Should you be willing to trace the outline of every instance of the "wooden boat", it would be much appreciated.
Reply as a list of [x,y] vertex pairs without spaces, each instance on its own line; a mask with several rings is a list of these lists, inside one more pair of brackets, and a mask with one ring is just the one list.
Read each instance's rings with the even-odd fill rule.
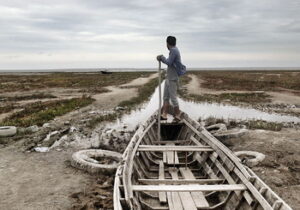
[[225,209],[231,210],[234,209],[272,209],[281,210],[292,209],[277,195],[250,169],[243,165],[237,157],[226,147],[197,122],[189,118],[185,113],[181,122],[175,124],[162,122],[161,127],[161,138],[158,142],[157,133],[158,126],[157,119],[157,114],[153,114],[144,124],[140,126],[127,147],[123,155],[123,162],[118,168],[116,174],[114,188],[114,210],[120,210],[125,209],[168,210]]
[[101,70],[103,71],[99,71],[103,74],[112,74],[112,72],[110,72],[107,70]]

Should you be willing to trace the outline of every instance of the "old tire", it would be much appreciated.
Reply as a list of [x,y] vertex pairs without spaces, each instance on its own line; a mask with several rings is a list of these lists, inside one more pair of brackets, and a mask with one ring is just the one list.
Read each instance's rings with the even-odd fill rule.
[[[71,165],[76,168],[81,169],[88,172],[88,173],[95,174],[105,174],[109,175],[114,174],[116,170],[119,165],[119,163],[122,159],[122,154],[116,152],[105,150],[95,149],[91,149],[89,150],[83,150],[76,152],[72,155]],[[113,160],[113,162],[109,164],[101,164],[95,159],[93,158],[108,158],[112,160]]]
[[257,165],[265,159],[265,155],[261,153],[254,151],[238,151],[233,153],[241,160],[242,164],[243,163],[249,167],[253,167]]
[[15,135],[17,131],[17,128],[14,126],[2,126],[4,127],[0,127],[0,137],[4,137],[11,136]]
[[211,125],[206,127],[206,128],[209,132],[213,134],[225,131],[227,131],[227,129],[226,125],[222,123],[218,123],[218,124]]
[[215,137],[223,139],[236,138],[240,137],[248,133],[248,130],[244,128],[240,129],[238,128],[234,128],[236,129],[231,129],[229,130],[216,133],[213,134]]

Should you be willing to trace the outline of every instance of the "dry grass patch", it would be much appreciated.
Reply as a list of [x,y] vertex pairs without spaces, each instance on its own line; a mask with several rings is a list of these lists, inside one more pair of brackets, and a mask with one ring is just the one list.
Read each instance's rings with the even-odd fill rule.
[[40,99],[44,99],[57,98],[57,97],[49,93],[33,93],[35,94],[25,95],[8,96],[6,97],[0,96],[0,101],[20,101],[25,100]]
[[264,103],[271,102],[270,96],[264,93],[224,93],[220,94],[204,94],[200,95],[192,94],[180,94],[186,99],[195,101],[200,102],[215,102],[219,103],[223,102],[244,103],[254,104],[257,103]]
[[119,106],[126,107],[130,110],[131,109],[149,99],[149,98],[153,93],[155,89],[158,85],[158,80],[159,79],[156,78],[152,79],[147,83],[139,88],[138,91],[138,96],[132,98],[132,99],[124,101],[120,103],[119,102]]
[[299,79],[300,75],[298,72],[280,71],[202,71],[196,72],[192,72],[204,81],[201,85],[206,88],[217,90],[227,90],[260,91],[279,91],[283,88],[294,90],[300,90],[300,81]]
[[149,76],[152,72],[115,72],[111,74],[91,73],[77,73],[63,72],[61,73],[33,74],[23,75],[1,75],[0,80],[0,93],[19,91],[31,90],[35,90],[43,88],[52,88],[56,87],[67,88],[76,88],[81,89],[86,92],[89,91],[98,93],[108,91],[102,88],[106,86],[113,85],[119,85],[127,83],[132,80],[140,77],[144,77]]
[[26,126],[36,125],[40,126],[49,121],[53,119],[57,116],[63,115],[73,110],[86,106],[90,104],[95,100],[90,97],[84,96],[80,98],[75,98],[63,100],[52,101],[42,102],[38,102],[27,105],[22,111],[17,112],[13,114],[9,117],[3,120],[3,121],[0,125],[3,126],[8,125],[15,126],[28,127]]

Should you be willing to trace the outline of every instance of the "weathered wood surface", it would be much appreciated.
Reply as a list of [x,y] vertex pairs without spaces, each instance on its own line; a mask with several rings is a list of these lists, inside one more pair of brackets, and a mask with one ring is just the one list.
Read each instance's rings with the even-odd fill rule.
[[243,184],[232,184],[234,185],[227,184],[223,184],[221,185],[132,185],[132,190],[134,191],[163,192],[173,191],[174,192],[201,192],[220,191],[232,191],[241,190],[245,190],[248,188]]
[[182,179],[178,180],[166,179],[162,180],[158,179],[138,179],[138,181],[142,183],[151,185],[156,184],[165,184],[170,185],[175,184],[179,185],[186,184],[204,184],[219,183],[224,182],[224,179],[197,179],[193,178],[195,179]]
[[[190,192],[184,192],[180,191],[182,192],[178,192],[178,197],[180,198],[182,207],[185,210],[197,210],[196,206],[195,205],[191,195]],[[170,168],[169,173],[170,173],[173,180],[178,180],[178,170],[175,168]],[[171,193],[175,193],[177,192],[173,192]]]
[[[204,195],[203,192],[192,192],[191,194],[195,204],[197,208],[202,208],[209,207],[209,204]],[[181,168],[179,169],[181,173],[185,179],[192,179],[196,180],[193,174],[189,168]]]
[[169,151],[178,151],[195,152],[208,152],[215,151],[211,148],[206,146],[201,147],[203,146],[160,146],[144,145],[140,145],[138,149],[138,151],[156,151],[160,152]]
[[[164,179],[164,165],[162,161],[160,161],[159,164],[159,180],[163,181]],[[167,197],[165,192],[159,192],[159,201],[162,203],[166,203],[167,201]]]
[[[139,129],[126,149],[123,156],[124,169],[115,181],[114,196],[115,210],[122,210],[123,205],[125,209],[134,207],[138,210],[143,208],[154,209],[186,210],[207,209],[270,209],[291,210],[291,208],[251,171],[242,165],[237,157],[226,147],[207,131],[197,122],[192,120],[186,115],[182,121],[183,125],[179,134],[179,139],[175,140],[157,141],[156,134],[157,128],[154,123],[154,117],[150,118],[142,129]],[[216,196],[220,199],[217,203],[212,201],[209,196]],[[150,196],[149,200],[145,199],[140,196],[142,191],[147,198],[146,192]],[[184,153],[188,154],[186,159]],[[170,167],[172,166],[177,167],[177,169]],[[132,173],[137,173],[133,176],[132,177]]]

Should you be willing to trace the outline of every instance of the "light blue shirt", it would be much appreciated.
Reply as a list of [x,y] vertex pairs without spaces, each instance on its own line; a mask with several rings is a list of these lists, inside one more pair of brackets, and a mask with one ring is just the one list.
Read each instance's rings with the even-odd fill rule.
[[163,56],[162,55],[161,60],[164,64],[168,65],[167,72],[167,79],[170,80],[178,80],[179,77],[176,70],[176,67],[182,66],[180,53],[177,47],[176,46],[171,48],[170,49],[169,56],[170,57],[166,58]]

